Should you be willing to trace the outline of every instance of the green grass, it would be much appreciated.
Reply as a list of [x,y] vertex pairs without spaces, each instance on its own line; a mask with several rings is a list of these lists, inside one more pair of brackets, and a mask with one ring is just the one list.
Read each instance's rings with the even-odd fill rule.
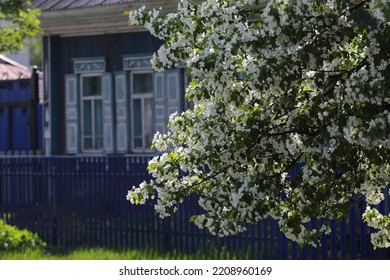
[[190,255],[174,253],[165,253],[153,249],[137,250],[112,250],[100,248],[87,248],[83,249],[66,250],[28,251],[21,253],[14,253],[0,252],[0,260],[210,260],[241,259],[246,259],[246,257],[230,253],[226,251],[212,250],[208,252],[200,252]]

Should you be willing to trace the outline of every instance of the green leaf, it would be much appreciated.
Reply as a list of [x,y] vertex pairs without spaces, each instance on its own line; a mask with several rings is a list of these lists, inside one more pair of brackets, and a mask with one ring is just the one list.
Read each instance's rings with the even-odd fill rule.
[[232,55],[237,55],[238,51],[238,50],[240,47],[240,45],[239,44],[235,44],[232,49],[231,51]]
[[196,218],[197,220],[198,215],[194,215],[190,217],[190,222],[195,222]]

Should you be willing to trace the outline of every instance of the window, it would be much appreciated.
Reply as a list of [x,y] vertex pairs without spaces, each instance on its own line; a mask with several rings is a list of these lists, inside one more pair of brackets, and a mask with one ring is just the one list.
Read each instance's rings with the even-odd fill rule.
[[113,90],[112,73],[105,71],[105,58],[99,57],[93,58],[74,58],[74,66],[73,73],[65,75],[65,145],[65,152],[68,154],[77,154],[81,152],[88,153],[111,154],[115,153],[115,129],[114,116],[115,110],[113,102],[114,98]]
[[155,130],[153,122],[153,113],[154,109],[153,100],[153,72],[131,72],[131,91],[132,133],[132,146],[134,151],[139,152],[150,152],[150,149]]
[[102,80],[101,75],[85,75],[81,76],[81,102],[82,118],[81,122],[82,126],[82,151],[99,151],[103,149],[103,124],[102,101]]
[[183,82],[182,77],[183,69],[176,68],[167,70],[163,73],[153,71],[150,62],[150,56],[137,56],[131,55],[123,58],[123,71],[115,71],[115,134],[116,152],[121,154],[136,153],[147,153],[154,152],[151,148],[152,140],[156,131],[163,133],[167,133],[167,125],[170,113],[175,112],[181,112],[184,104],[184,95],[182,90]]

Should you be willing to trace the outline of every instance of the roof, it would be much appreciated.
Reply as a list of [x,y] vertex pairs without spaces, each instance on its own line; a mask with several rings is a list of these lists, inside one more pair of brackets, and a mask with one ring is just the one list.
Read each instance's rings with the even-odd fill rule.
[[31,0],[32,3],[31,8],[38,8],[44,11],[64,10],[69,9],[85,8],[99,6],[105,6],[119,4],[124,4],[138,2],[144,2],[148,0]]
[[31,71],[26,67],[22,65],[21,65],[14,61],[0,54],[0,81],[9,80],[27,79],[31,78]]
[[43,10],[40,16],[41,26],[45,35],[74,36],[95,35],[113,33],[120,33],[133,31],[147,30],[138,26],[129,26],[128,21],[128,16],[123,12],[137,9],[145,5],[149,9],[158,9],[161,7],[166,13],[176,11],[179,0],[30,0],[32,3],[31,8],[37,8]]

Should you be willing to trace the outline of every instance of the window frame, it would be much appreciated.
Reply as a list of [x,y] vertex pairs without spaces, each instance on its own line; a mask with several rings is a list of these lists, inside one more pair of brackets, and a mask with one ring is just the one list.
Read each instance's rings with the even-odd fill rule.
[[[133,70],[129,72],[130,80],[130,96],[129,100],[130,106],[130,119],[131,135],[130,137],[131,149],[133,153],[155,153],[151,148],[146,146],[145,126],[144,117],[143,119],[144,111],[144,105],[145,99],[151,99],[152,105],[152,113],[151,122],[153,134],[155,133],[154,111],[155,101],[154,92],[155,94],[154,77],[154,73],[152,69],[142,69],[138,70]],[[138,99],[141,100],[141,113],[142,119],[141,117],[142,125],[142,148],[136,148],[134,144],[135,142],[134,127],[135,121],[133,116],[134,110],[134,99]],[[133,89],[134,83],[134,74],[150,74],[152,77],[152,91],[143,93],[133,93],[134,87]]]
[[[103,92],[102,83],[103,77],[102,73],[98,72],[93,73],[86,73],[80,74],[80,114],[81,112],[80,119],[80,126],[81,132],[80,130],[81,140],[81,153],[104,153],[104,124],[103,117],[104,119],[103,112]],[[95,141],[96,135],[94,131],[95,129],[95,121],[94,114],[95,110],[94,100],[100,100],[101,104],[102,112],[101,120],[102,120],[101,126],[102,132],[101,139],[102,143],[102,147],[99,149],[94,148],[92,149],[86,149],[84,145],[85,144],[84,125],[84,101],[91,100],[92,107],[91,114],[91,118],[92,122],[91,126],[92,132],[92,146],[95,147]],[[84,97],[83,78],[87,77],[100,77],[101,83],[101,91],[99,97],[94,96],[90,96]]]

